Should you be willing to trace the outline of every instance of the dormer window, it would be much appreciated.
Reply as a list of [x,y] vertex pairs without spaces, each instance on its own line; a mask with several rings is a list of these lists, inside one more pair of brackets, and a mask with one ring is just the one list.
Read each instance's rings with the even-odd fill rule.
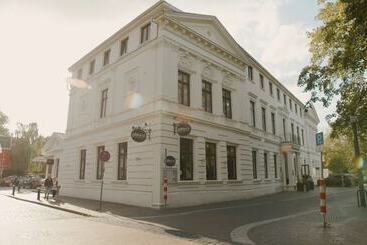
[[150,28],[151,24],[149,22],[148,24],[142,27],[141,30],[141,44],[144,43],[144,42],[149,40],[150,32]]
[[104,52],[103,65],[104,66],[108,65],[110,62],[110,56],[111,50],[109,49]]
[[120,45],[120,56],[121,56],[127,53],[128,39],[129,38],[124,38],[126,39],[121,40]]

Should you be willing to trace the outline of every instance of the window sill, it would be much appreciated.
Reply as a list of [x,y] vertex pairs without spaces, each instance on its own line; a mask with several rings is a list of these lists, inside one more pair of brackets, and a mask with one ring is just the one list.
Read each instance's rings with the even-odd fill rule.
[[116,180],[109,182],[112,184],[122,184],[123,186],[123,184],[127,185],[128,183],[128,181],[126,180]]
[[227,180],[227,184],[241,184],[244,182],[241,180],[234,179],[232,180]]
[[199,181],[189,180],[180,180],[174,184],[179,185],[197,185],[201,183]]
[[73,183],[85,183],[86,182],[85,179],[78,179],[73,181],[75,182]]
[[206,184],[212,185],[213,183],[213,185],[218,184],[223,184],[223,181],[219,180],[206,180],[205,183]]
[[265,182],[269,182],[273,179],[268,178],[265,178],[264,180]]
[[262,179],[253,179],[254,184],[255,183],[259,183],[262,182]]
[[92,180],[91,183],[101,183],[103,181],[101,180]]

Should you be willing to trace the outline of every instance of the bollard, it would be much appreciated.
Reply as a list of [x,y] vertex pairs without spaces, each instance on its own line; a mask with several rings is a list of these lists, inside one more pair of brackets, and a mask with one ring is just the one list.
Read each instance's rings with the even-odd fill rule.
[[325,181],[324,179],[320,179],[320,212],[323,216],[323,227],[326,228],[326,188]]
[[167,197],[168,187],[168,178],[166,177],[164,177],[163,190],[164,188],[164,198],[165,208],[167,204],[168,195]]
[[41,190],[38,186],[37,191],[37,200],[41,200],[40,199]]
[[13,197],[15,194],[15,190],[16,186],[14,184],[13,186],[12,193]]

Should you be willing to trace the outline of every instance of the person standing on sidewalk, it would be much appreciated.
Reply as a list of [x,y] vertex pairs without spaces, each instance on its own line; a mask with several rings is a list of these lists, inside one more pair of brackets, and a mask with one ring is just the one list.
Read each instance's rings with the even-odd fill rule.
[[43,198],[46,198],[48,200],[50,192],[52,191],[53,183],[52,178],[49,176],[48,176],[45,181],[44,183],[45,191],[45,197]]

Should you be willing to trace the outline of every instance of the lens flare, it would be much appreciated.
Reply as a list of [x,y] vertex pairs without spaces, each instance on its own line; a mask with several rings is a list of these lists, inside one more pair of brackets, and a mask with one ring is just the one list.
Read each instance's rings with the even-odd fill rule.
[[141,107],[143,105],[144,101],[143,97],[138,93],[133,93],[128,96],[127,96],[126,100],[126,104],[128,109],[137,109]]

